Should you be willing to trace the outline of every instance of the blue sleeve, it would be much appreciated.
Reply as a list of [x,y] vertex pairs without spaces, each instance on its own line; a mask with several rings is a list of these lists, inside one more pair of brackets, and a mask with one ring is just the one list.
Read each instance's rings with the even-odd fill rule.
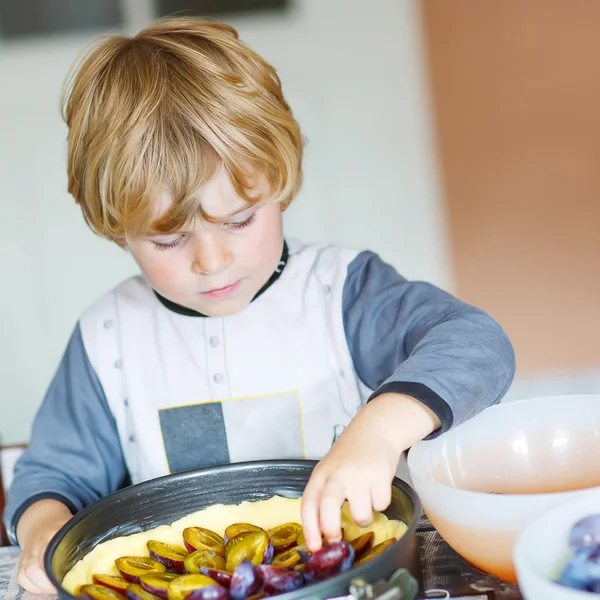
[[3,518],[11,542],[16,545],[16,525],[23,512],[36,501],[47,498],[59,499],[74,513],[91,503],[116,490],[126,481],[127,471],[116,425],[98,378],[87,356],[78,325],[70,340],[60,365],[34,421],[29,447],[16,463],[13,483],[10,488]]
[[362,252],[350,263],[343,293],[343,313],[345,333],[356,371],[363,382],[374,391],[370,399],[385,392],[395,392],[409,395],[424,403],[438,415],[442,424],[436,435],[467,420],[489,406],[500,401],[508,389],[514,376],[515,362],[513,347],[501,327],[488,315],[432,285],[421,282],[409,282],[372,252]]

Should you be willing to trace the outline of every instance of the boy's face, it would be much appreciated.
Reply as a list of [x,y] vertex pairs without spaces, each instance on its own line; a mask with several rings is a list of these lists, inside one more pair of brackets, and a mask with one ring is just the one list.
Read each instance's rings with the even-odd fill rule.
[[[245,308],[273,273],[280,259],[283,246],[282,212],[279,204],[259,203],[251,207],[237,194],[225,170],[221,168],[213,179],[199,191],[202,208],[212,218],[224,220],[214,224],[198,220],[173,235],[152,235],[128,241],[128,246],[140,268],[154,289],[162,296],[178,304],[209,316],[224,316],[234,314]],[[163,194],[157,198],[153,216],[155,220],[167,212],[172,201],[168,194]],[[268,198],[268,185],[262,177],[257,183],[256,192]],[[234,216],[228,216],[242,210]]]

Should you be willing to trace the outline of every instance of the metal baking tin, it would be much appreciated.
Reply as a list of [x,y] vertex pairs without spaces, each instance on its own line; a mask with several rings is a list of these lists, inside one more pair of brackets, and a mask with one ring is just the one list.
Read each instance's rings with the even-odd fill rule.
[[[97,545],[110,539],[152,529],[160,525],[169,524],[191,513],[216,504],[237,504],[243,501],[265,500],[275,495],[287,497],[300,497],[316,462],[305,460],[270,460],[229,464],[169,475],[127,487],[96,502],[76,514],[52,539],[45,554],[44,565],[51,582],[57,587],[59,600],[74,600],[75,597],[62,588],[60,584],[67,572]],[[420,583],[421,579],[418,557],[416,529],[422,515],[421,503],[417,495],[407,483],[395,477],[392,486],[392,503],[385,513],[389,518],[402,520],[409,526],[404,536],[380,555],[358,567],[322,582],[310,585],[296,591],[278,595],[278,600],[296,600],[305,599],[324,600],[347,594],[352,580],[358,578],[371,582],[387,579],[400,568],[406,568]]]

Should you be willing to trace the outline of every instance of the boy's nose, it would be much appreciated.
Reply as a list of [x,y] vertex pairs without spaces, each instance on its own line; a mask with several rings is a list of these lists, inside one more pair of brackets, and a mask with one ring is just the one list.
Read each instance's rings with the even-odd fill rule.
[[228,268],[233,263],[233,253],[224,246],[214,242],[206,242],[202,243],[197,243],[194,252],[194,256],[192,264],[192,269],[195,274],[206,275],[218,274]]

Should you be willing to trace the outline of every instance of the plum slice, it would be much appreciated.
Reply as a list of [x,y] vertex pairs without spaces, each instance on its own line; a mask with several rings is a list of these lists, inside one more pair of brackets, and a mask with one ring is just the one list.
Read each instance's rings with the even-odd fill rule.
[[292,568],[301,563],[302,559],[299,549],[304,548],[307,552],[308,550],[307,546],[296,546],[296,547],[275,556],[272,561],[272,565],[287,568]]
[[166,571],[166,566],[160,562],[148,557],[127,556],[116,559],[115,562],[116,567],[123,577],[123,578],[132,583],[139,583],[139,577],[144,574],[150,572],[162,572]]
[[395,538],[391,538],[386,540],[375,546],[369,551],[365,554],[356,562],[354,566],[362,565],[383,552],[397,540]]
[[187,550],[181,546],[178,546],[153,540],[147,541],[147,548],[151,558],[163,564],[170,571],[177,573],[185,573],[184,560],[189,554]]
[[211,585],[195,590],[186,596],[186,600],[229,600],[229,593],[227,589],[220,585]]
[[354,550],[354,560],[357,561],[364,555],[372,549],[375,537],[375,534],[372,532],[368,532],[356,538],[350,542]]
[[226,528],[224,532],[224,539],[225,543],[226,543],[233,538],[238,536],[244,533],[252,533],[256,532],[265,531],[263,529],[255,525],[248,523],[234,523]]
[[151,572],[140,576],[140,585],[149,593],[166,600],[168,587],[169,583],[178,577],[179,575],[175,573],[170,573],[166,572],[160,573]]
[[226,568],[227,572],[234,572],[237,566],[243,561],[247,559],[255,565],[270,561],[273,556],[273,546],[268,536],[264,531],[245,534],[242,540],[231,549],[227,557]]
[[101,585],[110,588],[119,593],[124,594],[129,583],[125,578],[110,575],[100,574],[95,574],[92,578],[94,584]]
[[250,560],[245,559],[238,565],[233,573],[229,590],[230,595],[233,600],[243,600],[258,592],[261,586],[261,579]]
[[154,595],[146,590],[142,585],[138,584],[130,584],[127,589],[126,596],[128,600],[157,600],[160,598]]
[[[309,551],[307,546],[299,546],[295,548],[295,549],[300,557],[301,560],[303,564],[306,564],[309,560],[313,554],[310,550]],[[325,545],[324,548],[326,547]]]
[[111,588],[101,585],[95,584],[81,585],[80,591],[80,595],[89,600],[125,600],[125,596]]
[[303,532],[302,527],[299,523],[289,522],[274,528],[268,531],[268,535],[274,547],[274,553],[275,555],[288,550],[297,545],[299,535]]
[[255,568],[262,580],[262,589],[269,594],[273,594],[289,592],[299,589],[304,584],[304,577],[302,571],[290,571],[280,567],[276,567],[272,565],[257,565]]
[[351,568],[354,558],[354,550],[351,544],[345,541],[341,541],[332,544],[314,553],[309,559],[303,572],[307,581],[311,582],[324,580],[330,577],[346,571]]
[[200,567],[204,566],[220,570],[225,570],[226,566],[225,558],[216,553],[206,549],[200,549],[188,555],[185,559],[184,564],[185,570],[189,573],[200,573]]
[[209,577],[210,577],[226,588],[230,588],[231,579],[232,575],[226,571],[210,567],[204,566],[200,566],[200,573]]
[[216,533],[208,529],[200,527],[189,527],[183,530],[184,543],[187,549],[192,552],[202,549],[206,549],[216,553],[221,556],[225,556],[225,543],[222,537]]
[[242,542],[244,538],[254,532],[246,532],[238,535],[230,539],[226,542],[225,549],[225,559],[227,560],[230,554],[235,547]]
[[271,563],[274,556],[274,548],[273,544],[270,539],[269,540],[266,551],[265,551],[262,563],[265,564],[269,564]]
[[213,579],[207,576],[199,574],[186,574],[178,577],[168,584],[168,600],[182,600],[189,595],[192,591],[197,590],[210,585],[217,585],[217,582]]

